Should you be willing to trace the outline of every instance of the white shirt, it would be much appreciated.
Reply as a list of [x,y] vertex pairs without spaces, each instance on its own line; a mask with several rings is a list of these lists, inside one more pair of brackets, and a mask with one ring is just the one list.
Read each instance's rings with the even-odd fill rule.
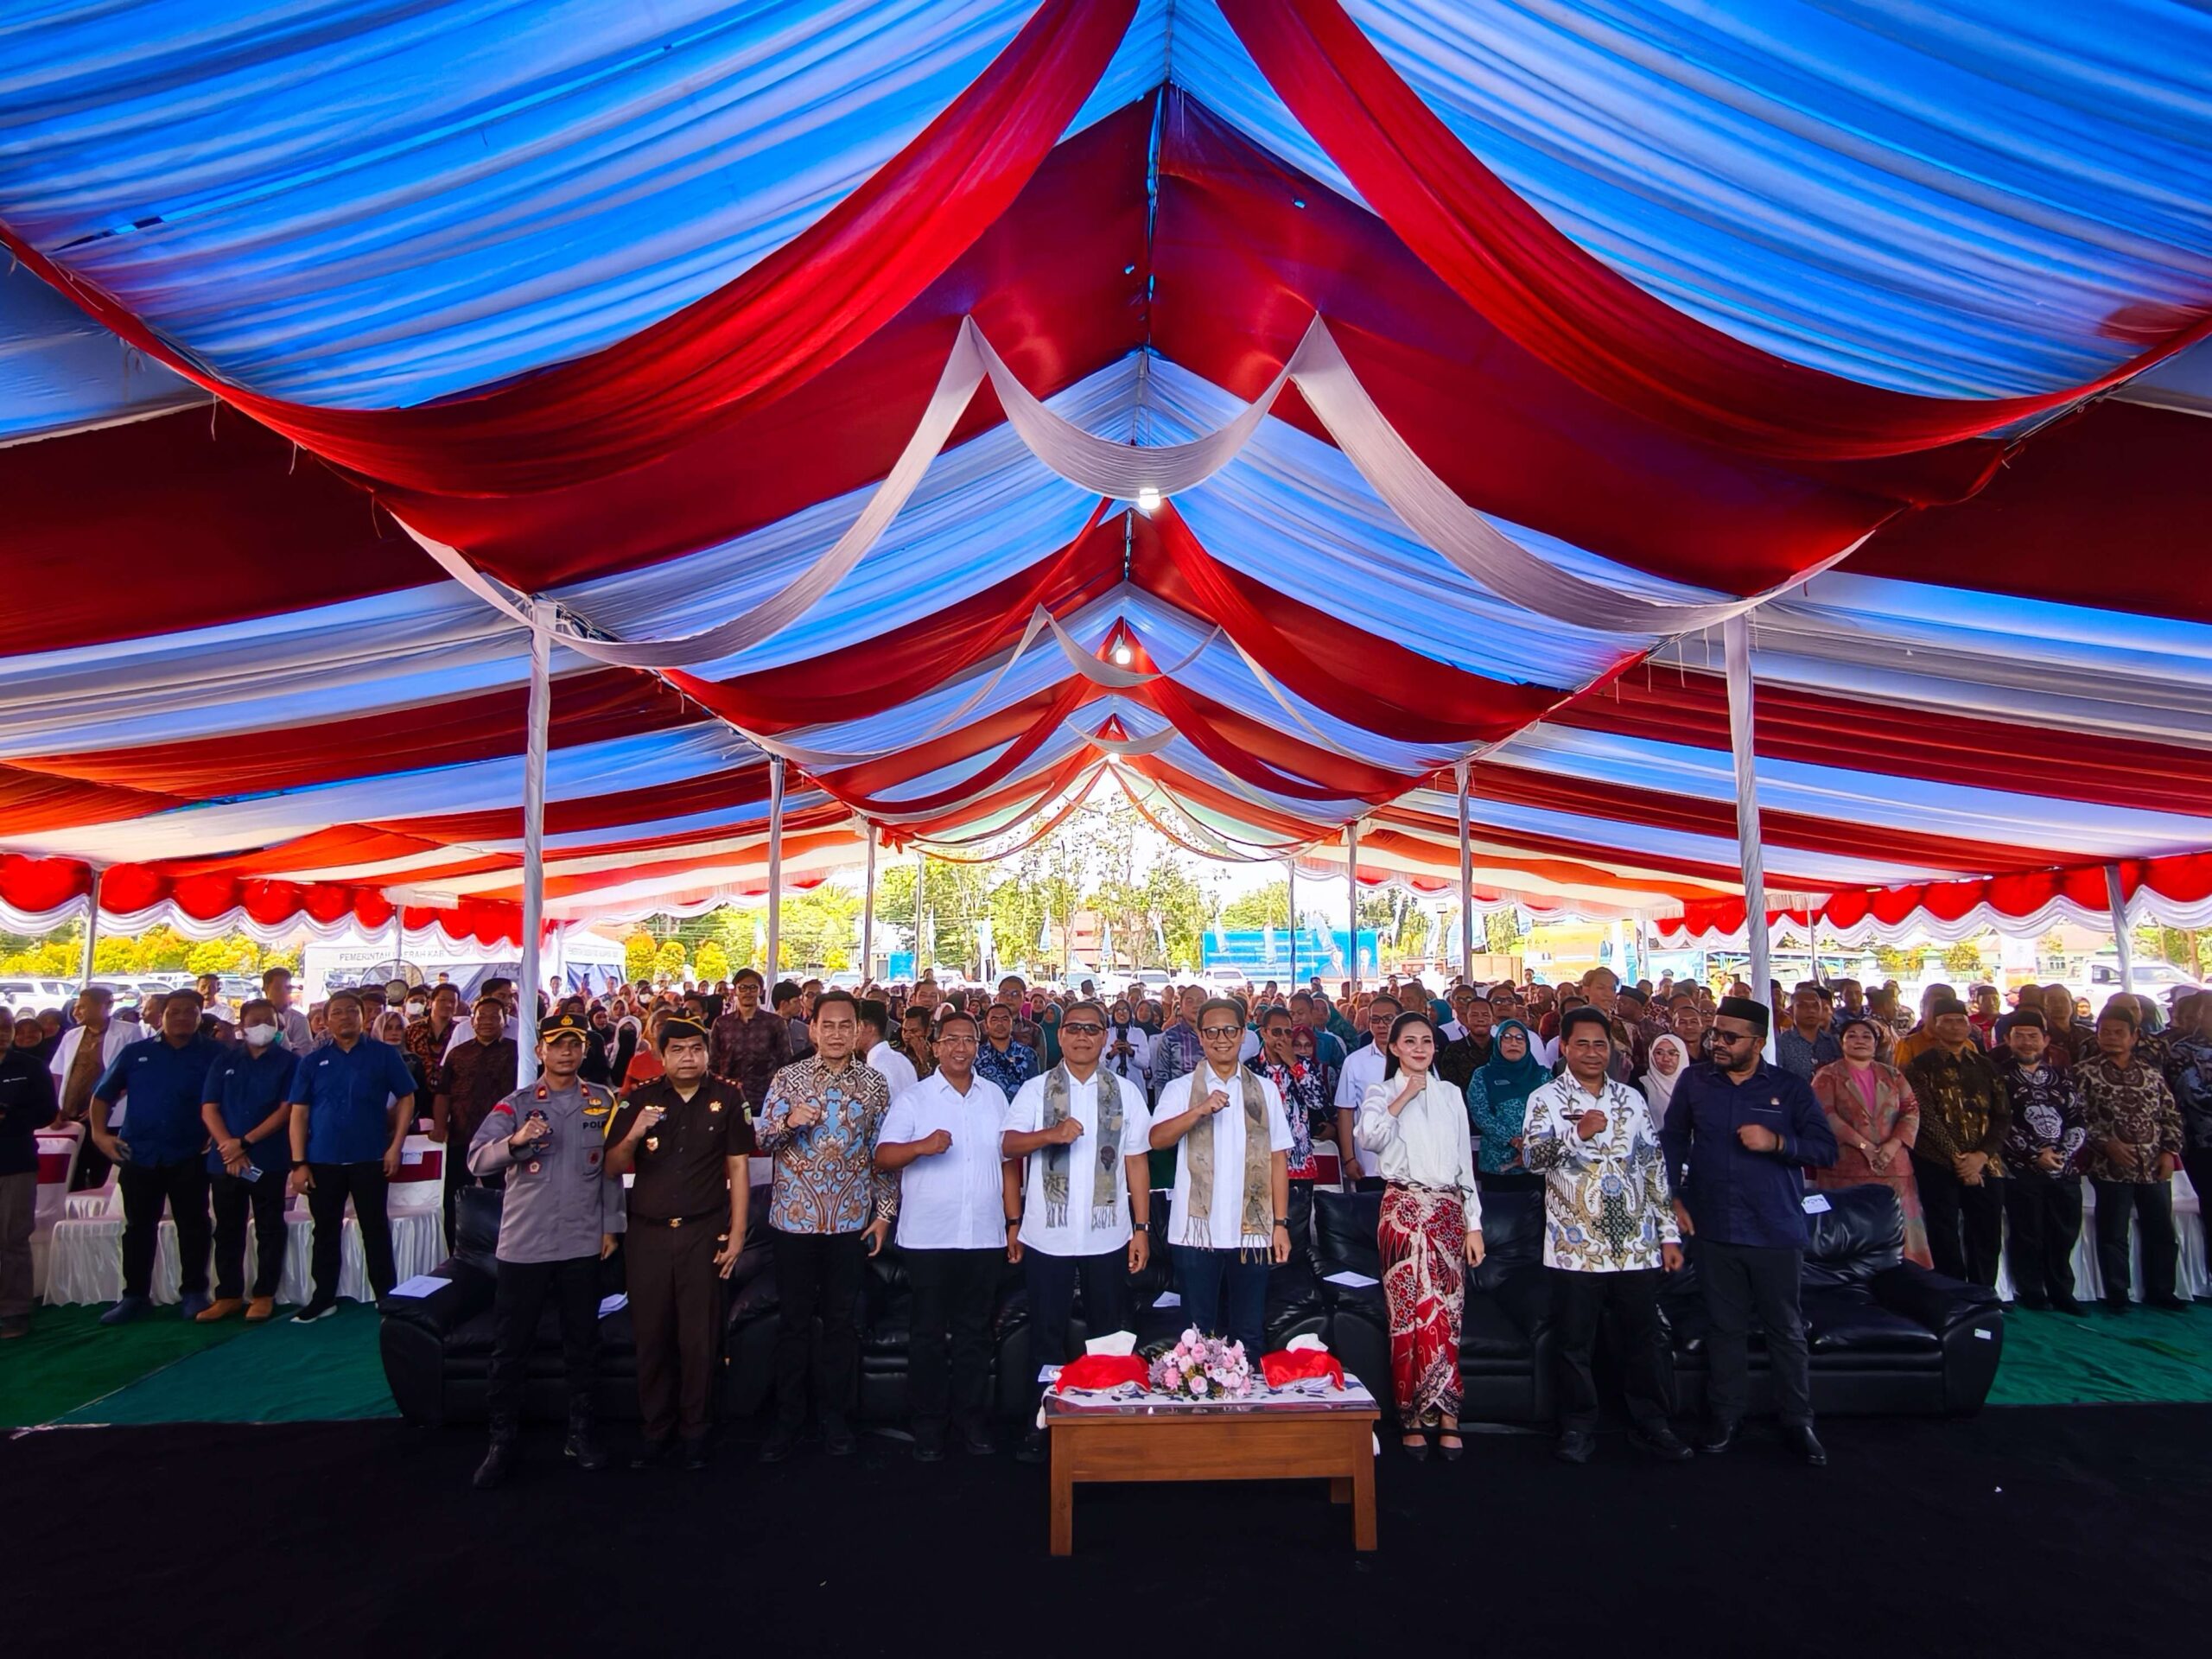
[[[1270,1153],[1287,1153],[1293,1143],[1288,1122],[1279,1093],[1271,1081],[1242,1068],[1228,1080],[1219,1079],[1209,1062],[1170,1086],[1158,1108],[1162,1119],[1181,1116],[1217,1087],[1228,1093],[1229,1103],[1213,1116],[1213,1171],[1211,1204],[1204,1236],[1190,1231],[1188,1135],[1176,1143],[1177,1165],[1171,1199],[1171,1223],[1174,1243],[1201,1249],[1235,1250],[1245,1243],[1243,1227],[1247,1128],[1243,1091],[1248,1078],[1259,1088],[1264,1103]],[[1272,1239],[1272,1186],[1268,1196],[1269,1235]]]
[[1240,1063],[1248,1062],[1257,1058],[1262,1051],[1263,1045],[1256,1031],[1248,1027],[1241,1041],[1238,1057]]
[[916,1158],[901,1170],[897,1241],[902,1249],[1002,1249],[1006,1244],[1001,1135],[1008,1104],[1001,1089],[981,1076],[973,1077],[964,1096],[939,1072],[895,1094],[879,1131],[879,1144],[920,1141],[942,1128],[952,1137],[945,1152]]
[[[1371,1043],[1349,1053],[1340,1071],[1334,1106],[1341,1112],[1357,1114],[1369,1089],[1381,1082],[1389,1056],[1380,1046]],[[1355,1118],[1355,1147],[1361,1176],[1373,1176],[1382,1173],[1374,1150],[1358,1141]]]
[[877,1044],[868,1051],[865,1064],[886,1078],[891,1100],[895,1103],[903,1092],[915,1088],[919,1081],[916,1070],[905,1055],[885,1041]]
[[1381,1173],[1389,1181],[1459,1192],[1468,1230],[1479,1230],[1481,1216],[1466,1107],[1461,1092],[1432,1072],[1421,1091],[1393,1116],[1388,1108],[1403,1085],[1402,1077],[1379,1080],[1366,1091],[1355,1123],[1355,1138],[1364,1159],[1370,1149],[1376,1154]]
[[1116,1039],[1116,1029],[1109,1021],[1101,1053],[1101,1065],[1126,1077],[1141,1090],[1147,1088],[1153,1059],[1152,1040],[1148,1033],[1133,1024],[1127,1028],[1125,1037],[1132,1052],[1125,1057],[1115,1055],[1111,1051]]
[[[1021,1237],[1024,1247],[1061,1257],[1096,1255],[1126,1246],[1133,1231],[1128,1201],[1126,1163],[1117,1160],[1115,1166],[1116,1198],[1110,1222],[1095,1229],[1092,1224],[1091,1177],[1099,1118],[1097,1076],[1083,1082],[1069,1075],[1069,1116],[1082,1125],[1084,1135],[1069,1147],[1070,1199],[1065,1221],[1057,1227],[1050,1224],[1043,1192],[1047,1147],[1027,1155]],[[1046,1072],[1025,1081],[1008,1106],[1001,1126],[1005,1133],[1034,1133],[1042,1128]],[[1150,1121],[1141,1088],[1126,1084],[1120,1089],[1123,1116],[1122,1158],[1148,1155]]]

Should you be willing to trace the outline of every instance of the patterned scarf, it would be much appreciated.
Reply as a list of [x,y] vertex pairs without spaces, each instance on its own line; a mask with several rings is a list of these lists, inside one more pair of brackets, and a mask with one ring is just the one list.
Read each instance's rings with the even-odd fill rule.
[[[1124,1109],[1119,1081],[1103,1067],[1093,1074],[1098,1091],[1100,1121],[1092,1200],[1091,1226],[1109,1228],[1115,1224],[1117,1197],[1116,1167],[1121,1161]],[[1047,1226],[1065,1225],[1070,1203],[1070,1146],[1057,1143],[1045,1149],[1044,1189]],[[1065,1120],[1070,1114],[1071,1079],[1064,1065],[1052,1067],[1045,1078],[1042,1127],[1049,1130]]]
[[[1273,1221],[1269,1139],[1263,1095],[1257,1077],[1248,1068],[1238,1068],[1245,1129],[1240,1249],[1246,1252],[1266,1249],[1272,1244]],[[1211,1206],[1214,1190],[1214,1116],[1203,1117],[1184,1139],[1184,1154],[1189,1171],[1185,1238],[1205,1249],[1210,1242]],[[1216,1084],[1210,1065],[1192,1072],[1185,1111],[1200,1104]]]

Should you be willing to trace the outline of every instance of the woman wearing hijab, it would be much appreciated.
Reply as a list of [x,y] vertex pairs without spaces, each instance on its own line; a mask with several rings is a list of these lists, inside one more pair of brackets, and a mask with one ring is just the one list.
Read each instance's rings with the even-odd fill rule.
[[1688,1061],[1688,1050],[1681,1037],[1669,1032],[1655,1039],[1649,1052],[1647,1071],[1638,1083],[1649,1107],[1654,1127],[1662,1125],[1675,1090]]
[[1062,1012],[1059,1003],[1047,999],[1034,1011],[1033,1020],[1038,1029],[1041,1052],[1039,1063],[1040,1070],[1047,1071],[1060,1064],[1059,1027]]
[[1889,1185],[1896,1194],[1904,1218],[1904,1257],[1926,1268],[1934,1266],[1910,1155],[1919,1129],[1920,1106],[1904,1072],[1878,1059],[1878,1033],[1873,1020],[1862,1017],[1847,1020],[1839,1037],[1844,1057],[1816,1071],[1810,1084],[1836,1140],[1838,1154],[1834,1164],[1813,1170],[1815,1185],[1825,1190],[1877,1183]]
[[1479,1265],[1484,1256],[1480,1204],[1464,1104],[1458,1091],[1433,1072],[1436,1031],[1425,1012],[1407,1011],[1390,1026],[1383,1078],[1366,1090],[1354,1124],[1357,1144],[1376,1156],[1385,1185],[1378,1225],[1378,1246],[1389,1326],[1393,1388],[1405,1449],[1417,1459],[1427,1457],[1428,1429],[1437,1430],[1439,1451],[1450,1460],[1462,1452],[1458,1417],[1461,1398],[1459,1350],[1464,1312],[1465,1266]]
[[1465,1090],[1466,1115],[1478,1143],[1479,1180],[1484,1187],[1499,1190],[1535,1190],[1542,1185],[1543,1177],[1525,1168],[1520,1147],[1529,1095],[1549,1079],[1550,1072],[1534,1054],[1534,1038],[1521,1020],[1508,1019],[1495,1027],[1491,1058],[1474,1074]]

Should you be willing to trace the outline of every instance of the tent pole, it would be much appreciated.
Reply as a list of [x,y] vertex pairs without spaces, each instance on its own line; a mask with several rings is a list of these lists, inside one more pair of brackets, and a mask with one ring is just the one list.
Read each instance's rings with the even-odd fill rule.
[[785,785],[785,760],[781,754],[770,756],[770,798],[767,882],[768,889],[766,957],[768,964],[766,976],[772,989],[779,975],[779,950],[783,825]]
[[79,988],[80,991],[89,987],[94,969],[94,959],[99,934],[99,914],[104,868],[95,865],[91,867],[91,882],[86,931],[81,958]]
[[873,938],[875,902],[877,834],[872,821],[866,821],[866,868],[861,939],[861,977],[864,983],[873,982]]
[[1456,765],[1459,832],[1460,904],[1460,970],[1463,980],[1471,984],[1472,929],[1471,889],[1472,865],[1471,829],[1469,819],[1469,761],[1464,757]]
[[2133,950],[2129,931],[2120,868],[2117,863],[2105,866],[2104,872],[2122,992],[2133,994]]
[[1358,927],[1358,906],[1356,871],[1358,840],[1358,828],[1356,821],[1346,826],[1349,938],[1346,964],[1349,980],[1355,992],[1359,988],[1357,943]]
[[534,1083],[537,1073],[535,1038],[542,974],[541,950],[543,918],[543,833],[550,696],[550,670],[553,607],[543,600],[533,601],[531,648],[531,676],[527,705],[524,823],[523,909],[520,975],[519,1020],[524,1033],[518,1057],[518,1084]]
[[1287,887],[1287,906],[1290,933],[1288,983],[1291,993],[1296,991],[1298,978],[1298,912],[1296,900],[1297,860],[1294,855],[1286,861]]
[[[1723,626],[1727,699],[1735,779],[1740,871],[1746,912],[1746,929],[1753,996],[1764,1005],[1769,1003],[1772,980],[1754,747],[1754,696],[1748,618],[1741,613],[1728,618]],[[1773,1053],[1774,1033],[1770,1012],[1768,1052]]]

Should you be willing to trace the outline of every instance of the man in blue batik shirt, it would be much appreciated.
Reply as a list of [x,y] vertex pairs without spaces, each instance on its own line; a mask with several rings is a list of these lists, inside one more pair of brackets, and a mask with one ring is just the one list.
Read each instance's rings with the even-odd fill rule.
[[1724,1453],[1734,1440],[1748,1402],[1748,1325],[1755,1313],[1764,1332],[1785,1442],[1810,1465],[1825,1465],[1826,1455],[1813,1431],[1807,1344],[1799,1300],[1802,1255],[1807,1239],[1802,1168],[1833,1164],[1837,1150],[1833,1134],[1808,1083],[1763,1060],[1770,1015],[1764,1004],[1750,997],[1727,997],[1719,1005],[1710,1041],[1712,1060],[1687,1066],[1674,1092],[1661,1136],[1681,1232],[1694,1242],[1694,1261],[1709,1321],[1708,1426],[1699,1449]]

